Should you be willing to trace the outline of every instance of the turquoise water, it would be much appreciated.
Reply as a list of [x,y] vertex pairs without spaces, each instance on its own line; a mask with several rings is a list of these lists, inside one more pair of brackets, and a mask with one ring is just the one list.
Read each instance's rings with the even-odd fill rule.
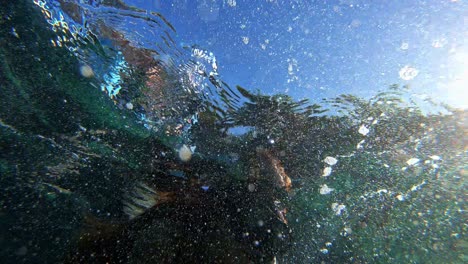
[[[40,1],[20,0],[1,4],[0,51],[0,175],[0,259],[5,263],[357,263],[467,263],[466,217],[467,131],[465,110],[430,98],[420,102],[406,82],[387,84],[363,95],[350,90],[335,96],[300,99],[282,89],[247,87],[226,81],[241,77],[226,71],[220,58],[230,59],[196,43],[179,42],[181,32],[165,15],[163,6],[151,13],[118,1]],[[203,13],[205,20],[213,19],[211,12]],[[224,1],[227,8],[237,1]],[[378,83],[382,80],[369,79],[368,83]]]

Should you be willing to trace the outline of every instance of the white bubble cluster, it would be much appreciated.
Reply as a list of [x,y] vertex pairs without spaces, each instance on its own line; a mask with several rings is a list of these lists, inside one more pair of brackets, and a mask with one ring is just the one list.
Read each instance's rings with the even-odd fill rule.
[[190,160],[192,156],[192,151],[188,146],[184,145],[179,149],[179,158],[184,162],[186,162]]
[[331,207],[335,214],[336,215],[341,215],[342,213],[346,208],[346,206],[342,204],[334,203],[333,203]]
[[369,132],[370,131],[365,125],[361,125],[361,126],[358,131],[358,132],[364,136],[366,136]]
[[412,158],[408,160],[407,161],[406,163],[410,166],[412,166],[416,164],[420,161],[418,158]]
[[447,39],[443,38],[437,38],[432,41],[432,47],[436,48],[440,48],[444,47],[448,43]]
[[331,175],[332,169],[331,167],[326,167],[323,169],[323,173],[322,176],[325,177],[329,177],[327,176]]
[[228,0],[226,1],[229,6],[231,7],[235,7],[237,3],[236,4],[236,0]]
[[407,81],[414,79],[418,74],[420,72],[415,68],[411,67],[407,65],[400,69],[399,74],[400,78]]
[[327,156],[324,160],[324,162],[331,166],[336,164],[338,160],[337,159],[333,157]]
[[409,46],[409,43],[407,42],[402,42],[400,48],[402,50],[408,50]]
[[88,65],[81,65],[79,71],[80,69],[80,73],[83,77],[87,78],[90,78],[94,76],[94,72],[92,68]]
[[325,183],[324,185],[322,185],[319,192],[321,193],[319,194],[325,195],[330,193],[334,190],[333,188],[329,188]]
[[132,103],[131,102],[127,102],[125,105],[128,110],[132,110],[134,107]]

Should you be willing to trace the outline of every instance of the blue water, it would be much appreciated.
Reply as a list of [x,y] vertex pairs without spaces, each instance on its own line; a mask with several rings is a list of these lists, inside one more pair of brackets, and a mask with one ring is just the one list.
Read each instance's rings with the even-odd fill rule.
[[[466,10],[466,3],[462,1],[425,1],[370,3],[366,1],[279,1],[175,1],[168,3],[161,1],[125,1],[145,10],[162,11],[177,30],[177,43],[196,43],[211,51],[217,56],[224,79],[228,82],[261,90],[269,94],[285,92],[296,98],[309,98],[315,100],[336,96],[343,93],[352,93],[361,96],[370,96],[382,88],[394,83],[409,84],[414,94],[441,94],[439,100],[460,106],[466,106],[466,100],[457,100],[459,90],[450,92],[449,84],[464,74],[466,65],[456,57],[467,55],[464,43],[464,14]],[[400,78],[399,72],[406,64],[419,70],[418,77],[407,81]],[[248,38],[248,44],[243,43],[243,38]],[[289,64],[293,66],[292,71],[288,71]]]
[[467,166],[464,23],[465,3],[460,1],[396,3],[370,3],[358,1],[207,1],[75,1],[23,0],[4,3],[0,9],[0,188],[0,260],[4,263],[417,263],[466,263],[466,188]]

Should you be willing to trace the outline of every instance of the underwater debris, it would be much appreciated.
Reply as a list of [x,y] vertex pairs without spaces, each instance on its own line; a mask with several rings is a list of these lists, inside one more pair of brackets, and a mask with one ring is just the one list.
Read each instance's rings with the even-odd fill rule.
[[275,185],[279,187],[284,189],[289,192],[292,186],[292,182],[290,178],[286,173],[284,168],[279,159],[274,156],[271,151],[261,148],[257,148],[257,154],[260,160],[260,163],[263,165],[262,168],[270,172],[266,175],[274,175],[274,181]]
[[333,157],[327,156],[324,160],[324,162],[331,166],[335,165],[338,161],[337,159]]
[[90,78],[94,76],[94,72],[92,68],[88,65],[81,65],[79,70],[81,75],[86,78]]
[[132,103],[131,102],[127,102],[125,105],[125,107],[129,110],[133,110],[134,107]]
[[332,203],[331,207],[334,212],[337,216],[342,214],[342,212],[344,212],[346,208],[346,206],[342,204],[334,203]]
[[155,205],[158,201],[158,193],[153,189],[147,185],[141,182],[135,186],[132,192],[131,192],[125,197],[128,198],[124,202],[124,209],[125,214],[129,216],[130,220],[142,214],[147,210]]
[[192,157],[193,152],[192,151],[187,145],[183,145],[178,151],[178,154],[181,161],[186,162],[190,161],[190,160]]
[[365,125],[361,125],[358,131],[361,135],[366,136],[369,132],[370,131]]
[[413,166],[417,164],[420,160],[417,158],[410,158],[410,159],[405,162],[409,165],[407,166]]
[[323,177],[327,177],[331,175],[332,171],[332,167],[327,166],[327,168],[326,166],[323,170],[323,174],[322,175]]
[[[288,232],[286,228],[288,222],[285,216],[287,210],[279,200],[273,200],[273,191],[269,197],[267,192],[257,193],[250,193],[240,185],[215,186],[206,190],[201,186],[185,184],[172,186],[182,188],[174,197],[170,204],[166,203],[159,203],[161,195],[159,191],[145,183],[139,183],[128,195],[124,210],[130,217],[129,221],[113,226],[109,223],[101,222],[97,225],[80,236],[80,246],[70,253],[68,263],[97,260],[101,263],[107,261],[112,263],[127,260],[128,256],[135,260],[145,263],[150,259],[156,258],[162,263],[184,263],[187,258],[197,262],[222,263],[246,263],[253,260],[260,263],[273,259],[280,249],[288,244]],[[247,220],[254,216],[259,217],[266,220],[258,220],[251,226]],[[183,249],[183,253],[177,254],[178,248]],[[269,204],[274,206],[268,208]]]
[[279,200],[275,200],[274,203],[275,207],[275,211],[279,220],[286,225],[288,224],[288,222],[286,218],[287,211],[287,207],[286,209]]
[[320,191],[319,189],[320,194],[325,195],[330,193],[334,190],[333,188],[329,188],[326,184],[323,184],[320,189]]
[[57,192],[61,194],[63,194],[70,195],[72,192],[70,190],[66,189],[54,184],[47,183],[43,183],[43,185],[45,185],[53,189]]

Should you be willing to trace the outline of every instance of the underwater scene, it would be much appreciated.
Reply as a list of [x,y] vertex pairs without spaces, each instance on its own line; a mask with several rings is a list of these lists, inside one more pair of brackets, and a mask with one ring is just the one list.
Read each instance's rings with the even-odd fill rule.
[[468,93],[467,6],[465,0],[406,1],[208,0],[0,0],[0,263],[468,263],[467,179],[468,175]]

